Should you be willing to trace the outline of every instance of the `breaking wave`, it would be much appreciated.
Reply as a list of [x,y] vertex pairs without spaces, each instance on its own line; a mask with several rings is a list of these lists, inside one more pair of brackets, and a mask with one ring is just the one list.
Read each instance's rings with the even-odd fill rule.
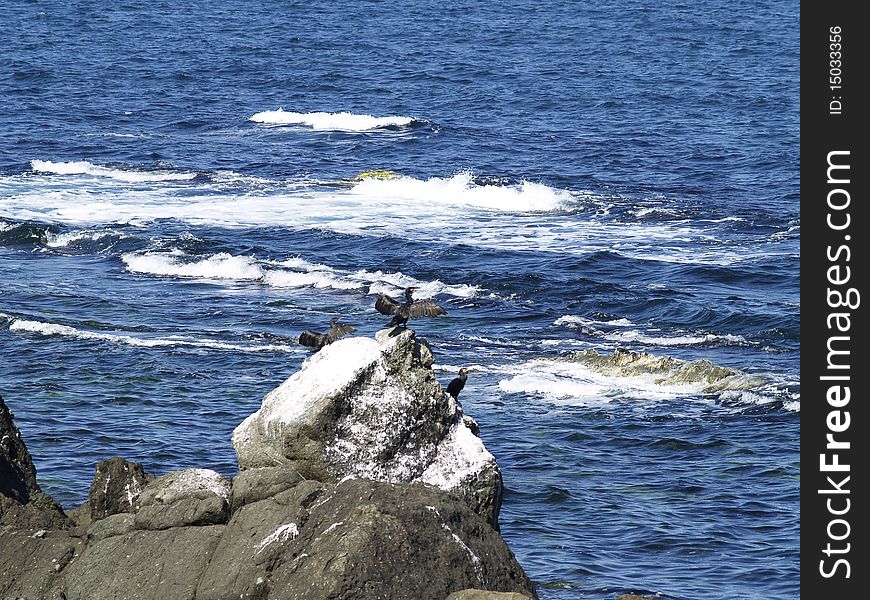
[[326,112],[314,112],[304,113],[285,111],[280,108],[278,110],[258,112],[250,117],[250,121],[274,126],[283,125],[303,125],[316,130],[325,130],[355,132],[361,132],[393,127],[406,127],[420,121],[412,117],[398,116],[375,117],[367,114],[355,114],[347,112],[332,113]]
[[573,315],[565,315],[554,322],[554,326],[563,326],[592,337],[620,343],[633,343],[668,347],[675,346],[713,345],[724,346],[746,346],[750,344],[743,336],[730,334],[690,333],[678,335],[666,334],[655,328],[650,328],[645,330],[629,329],[625,328],[639,326],[626,319],[617,319],[601,321]]
[[352,195],[372,203],[405,203],[411,205],[429,205],[466,206],[512,212],[528,212],[551,211],[563,208],[573,197],[570,192],[549,187],[543,184],[525,181],[513,186],[477,184],[470,172],[461,172],[449,178],[434,177],[426,180],[404,177],[384,180],[367,179],[354,186],[350,191]]
[[768,402],[775,400],[763,387],[770,382],[768,378],[717,365],[705,360],[688,361],[645,353],[639,353],[618,349],[610,355],[600,354],[594,350],[587,349],[559,359],[534,359],[523,364],[514,370],[515,376],[499,381],[499,389],[505,392],[534,394],[548,399],[583,405],[589,403],[607,403],[617,399],[659,400],[700,395],[749,392],[767,398]]
[[265,345],[252,345],[228,343],[205,339],[192,338],[185,336],[170,336],[163,338],[157,338],[139,337],[123,334],[87,330],[61,324],[12,318],[9,324],[9,331],[31,333],[46,336],[59,336],[85,340],[94,340],[149,348],[156,347],[191,347],[246,352],[300,352],[299,347],[294,345],[269,344]]
[[124,170],[104,167],[93,164],[87,161],[63,162],[56,162],[40,160],[31,160],[31,166],[34,171],[62,175],[88,175],[107,178],[132,183],[193,180],[198,174],[186,172]]
[[237,256],[226,253],[219,253],[203,259],[193,259],[182,252],[177,251],[170,253],[125,253],[121,258],[130,272],[151,275],[222,280],[259,282],[273,287],[286,288],[310,287],[343,290],[361,290],[368,294],[384,293],[397,294],[410,285],[417,287],[416,297],[426,298],[441,294],[464,298],[476,297],[484,291],[477,286],[445,283],[438,280],[423,281],[399,272],[392,272],[361,270],[343,270],[297,258],[291,258],[284,261],[262,261],[249,256]]

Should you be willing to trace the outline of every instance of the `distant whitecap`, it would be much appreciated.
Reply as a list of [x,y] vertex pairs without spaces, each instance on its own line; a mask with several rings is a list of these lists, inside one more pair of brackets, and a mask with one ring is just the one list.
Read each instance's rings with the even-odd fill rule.
[[388,127],[405,127],[417,121],[413,117],[403,116],[395,116],[377,117],[366,114],[355,114],[348,112],[331,113],[327,112],[314,112],[304,113],[285,111],[279,108],[278,110],[260,112],[253,115],[248,120],[268,125],[302,125],[310,127],[315,130],[326,130],[356,132],[370,131]]

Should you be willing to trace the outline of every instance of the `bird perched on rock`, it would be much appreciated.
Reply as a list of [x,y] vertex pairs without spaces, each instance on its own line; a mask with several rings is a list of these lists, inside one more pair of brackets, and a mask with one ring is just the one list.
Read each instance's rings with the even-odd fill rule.
[[329,344],[346,335],[354,332],[356,328],[338,322],[338,317],[334,317],[330,319],[330,330],[325,334],[306,330],[299,336],[299,343],[302,345],[319,349]]
[[375,303],[375,307],[378,312],[387,315],[394,315],[388,326],[407,326],[408,319],[424,316],[430,317],[447,314],[446,310],[437,304],[427,300],[413,300],[412,294],[418,288],[414,287],[407,287],[404,292],[405,298],[405,302],[399,302],[385,294],[381,294]]
[[454,399],[458,399],[459,394],[463,388],[466,382],[468,374],[468,368],[461,368],[459,371],[459,376],[453,379],[448,385],[446,390]]

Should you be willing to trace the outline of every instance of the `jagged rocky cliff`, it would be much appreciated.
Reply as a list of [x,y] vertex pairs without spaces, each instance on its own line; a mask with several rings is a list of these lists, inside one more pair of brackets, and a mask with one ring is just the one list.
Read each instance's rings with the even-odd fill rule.
[[502,485],[498,465],[476,435],[476,425],[434,379],[430,349],[409,330],[392,337],[382,331],[376,339],[350,338],[329,345],[265,398],[261,408],[237,427],[232,437],[241,470],[232,480],[208,469],[188,469],[153,478],[139,465],[116,457],[98,464],[87,504],[67,513],[38,489],[34,466],[1,398],[0,404],[0,598],[113,599],[345,598],[436,599],[535,597],[534,588],[497,531]]

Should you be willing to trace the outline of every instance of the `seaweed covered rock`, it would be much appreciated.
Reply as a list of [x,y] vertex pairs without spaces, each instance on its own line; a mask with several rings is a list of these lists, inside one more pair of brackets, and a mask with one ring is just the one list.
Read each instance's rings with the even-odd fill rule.
[[697,384],[702,386],[702,392],[711,393],[726,390],[736,390],[751,389],[764,384],[767,380],[758,376],[754,376],[738,370],[717,365],[706,359],[688,361],[666,356],[659,356],[649,353],[616,348],[611,355],[601,354],[594,350],[588,349],[574,353],[570,358],[603,375],[622,377],[645,375],[651,376],[657,384]]

